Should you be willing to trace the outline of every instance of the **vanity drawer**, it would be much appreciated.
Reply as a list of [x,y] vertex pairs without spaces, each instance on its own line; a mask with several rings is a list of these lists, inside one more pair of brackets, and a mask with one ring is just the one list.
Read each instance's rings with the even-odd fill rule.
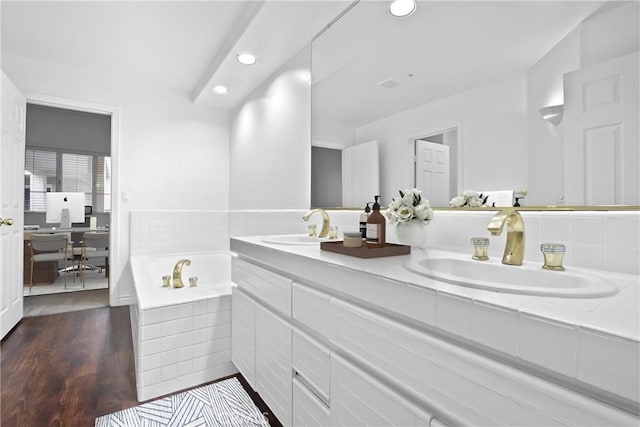
[[285,277],[235,257],[232,260],[232,281],[245,291],[269,305],[287,317],[291,317],[291,279]]
[[419,426],[424,427],[428,426],[431,415],[421,409],[419,410],[392,390],[340,357],[332,357],[331,365],[332,401],[330,412],[330,426],[337,426]]
[[292,425],[295,427],[301,426],[310,427],[324,427],[329,425],[329,410],[322,401],[303,384],[298,378],[293,378],[293,385],[292,408]]
[[294,282],[292,286],[292,317],[317,332],[323,336],[327,336],[326,317],[328,311],[329,301],[329,296],[325,294]]
[[[332,343],[372,365],[407,392],[416,394],[426,401],[445,410],[440,415],[445,419],[460,420],[454,424],[490,425],[522,425],[524,419],[530,425],[618,425],[621,413],[603,404],[594,404],[593,400],[540,378],[455,346],[357,306],[332,298],[330,302],[330,313],[329,338]],[[337,392],[333,379],[331,384],[332,414]],[[331,377],[336,376],[332,353]]]
[[316,394],[328,405],[330,393],[330,354],[329,350],[305,334],[299,331],[294,329],[293,334],[292,359],[292,365],[295,376]]

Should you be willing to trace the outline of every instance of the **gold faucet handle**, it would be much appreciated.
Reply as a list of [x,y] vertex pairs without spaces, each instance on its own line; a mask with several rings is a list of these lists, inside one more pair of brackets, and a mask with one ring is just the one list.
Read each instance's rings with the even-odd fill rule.
[[544,243],[540,245],[541,252],[543,253],[544,260],[543,269],[558,271],[564,271],[565,269],[563,266],[563,258],[566,248],[564,244],[558,243]]

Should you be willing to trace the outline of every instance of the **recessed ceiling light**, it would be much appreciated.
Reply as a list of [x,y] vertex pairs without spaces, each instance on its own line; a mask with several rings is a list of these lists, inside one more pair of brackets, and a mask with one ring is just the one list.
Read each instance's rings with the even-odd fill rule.
[[215,86],[210,90],[214,93],[219,94],[225,94],[229,92],[228,88],[224,86],[218,85],[216,86]]
[[402,17],[407,16],[413,13],[416,9],[416,0],[393,0],[389,7],[389,12],[394,16],[398,17]]
[[236,56],[236,60],[240,63],[246,65],[252,65],[256,63],[256,59],[253,55],[246,53],[242,54],[240,54]]

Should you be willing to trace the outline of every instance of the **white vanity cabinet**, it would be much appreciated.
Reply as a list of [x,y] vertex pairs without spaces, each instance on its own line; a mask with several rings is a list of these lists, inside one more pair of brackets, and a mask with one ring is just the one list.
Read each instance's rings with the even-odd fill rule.
[[[232,278],[238,287],[233,294],[233,315],[232,360],[285,426],[426,426],[469,425],[622,426],[638,424],[638,417],[520,368],[504,363],[434,332],[430,323],[396,308],[406,307],[416,311],[414,292],[407,292],[403,282],[373,277],[365,271],[343,268],[345,275],[336,281],[338,267],[325,268],[324,260],[309,262],[299,254],[275,256],[272,248],[264,248],[264,257],[260,256],[259,245],[253,244],[245,257],[239,244],[235,248],[240,257],[233,262]],[[397,287],[398,291],[387,308],[371,302],[376,280],[382,281],[387,290]],[[359,294],[352,290],[362,283]]]
[[262,398],[284,426],[291,426],[292,373],[291,366],[292,329],[289,321],[291,306],[291,280],[285,277],[235,258],[232,262],[232,277],[237,286],[232,293],[232,361],[254,389]]

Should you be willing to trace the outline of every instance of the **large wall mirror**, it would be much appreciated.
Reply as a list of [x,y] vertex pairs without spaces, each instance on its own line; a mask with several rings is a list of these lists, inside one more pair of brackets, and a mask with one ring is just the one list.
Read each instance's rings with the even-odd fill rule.
[[[447,206],[450,199],[465,190],[526,193],[522,206],[603,205],[639,205],[638,69],[638,2],[551,1],[485,2],[418,1],[415,13],[401,19],[388,13],[389,2],[360,2],[352,4],[350,9],[312,43],[312,206],[360,208],[363,203],[347,195],[346,180],[354,185],[369,184],[378,176],[378,190],[385,205],[402,189],[417,186],[434,206]],[[364,170],[375,169],[376,174],[345,170],[344,151],[374,145],[378,155],[367,154]],[[541,108],[563,105],[560,116],[544,119]],[[363,199],[371,199],[374,194],[362,194]]]

